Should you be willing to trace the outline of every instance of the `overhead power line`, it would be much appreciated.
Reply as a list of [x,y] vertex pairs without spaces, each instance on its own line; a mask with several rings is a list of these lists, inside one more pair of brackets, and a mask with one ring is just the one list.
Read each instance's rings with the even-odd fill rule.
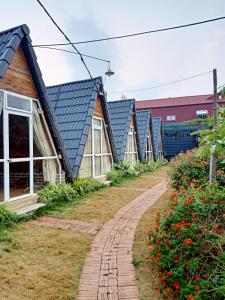
[[[44,49],[51,50],[60,51],[73,54],[78,55],[80,54],[78,53],[73,51],[71,51],[64,49],[54,47],[42,46],[38,47],[40,46],[36,47],[40,49]],[[88,55],[86,54],[80,53],[83,57],[85,57],[101,61],[109,63],[111,62],[108,60],[93,56]]]
[[[75,42],[63,43],[59,43],[40,45],[35,45],[32,47],[49,46],[64,46],[73,44],[74,45],[91,43],[119,39],[127,38],[144,35],[173,30],[189,27],[193,26],[200,25],[217,21],[225,19],[225,16],[224,16],[216,18],[210,19],[209,19],[191,23],[180,25],[169,27],[141,32],[129,34],[114,36],[112,37],[102,38],[90,40]],[[40,1],[38,0],[37,0],[38,2]]]
[[137,92],[149,90],[159,88],[164,87],[178,83],[184,81],[196,78],[207,74],[212,73],[212,70],[202,73],[191,76],[174,81],[171,81],[171,82],[159,85],[145,88],[139,89],[130,90],[118,91],[109,91],[106,93],[113,94],[119,94],[131,92]]
[[50,14],[45,7],[41,2],[40,0],[37,0],[38,4],[42,7],[45,12],[51,20],[53,23],[63,35],[65,38],[69,43],[67,43],[67,45],[71,45],[78,54],[90,77],[92,80],[92,76],[91,73],[84,60],[82,55],[79,51],[73,44],[68,37],[56,22]]

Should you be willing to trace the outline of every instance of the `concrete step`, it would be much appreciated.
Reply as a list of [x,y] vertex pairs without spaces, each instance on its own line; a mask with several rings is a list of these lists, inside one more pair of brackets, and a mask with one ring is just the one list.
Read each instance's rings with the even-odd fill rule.
[[103,182],[105,184],[103,185],[110,186],[112,182],[112,181],[107,180]]
[[38,199],[39,198],[35,195],[30,196],[26,197],[25,198],[12,201],[8,202],[5,202],[7,206],[10,210],[14,211],[27,206],[37,203]]
[[40,208],[45,206],[45,204],[43,203],[36,203],[31,205],[25,206],[14,211],[17,215],[21,215],[30,214],[36,210]]

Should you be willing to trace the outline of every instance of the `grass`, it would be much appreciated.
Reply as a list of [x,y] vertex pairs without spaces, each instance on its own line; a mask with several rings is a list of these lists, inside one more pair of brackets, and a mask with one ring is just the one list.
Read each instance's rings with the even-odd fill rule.
[[94,237],[86,234],[81,234],[63,230],[59,230],[46,227],[41,227],[33,225],[23,224],[12,232],[8,232],[8,238],[0,243],[0,281],[1,299],[19,300],[32,299],[46,300],[55,299],[74,299],[78,288],[80,275],[86,255],[90,249],[91,243]]
[[[59,207],[54,210],[49,212],[49,215],[55,217],[73,219],[85,221],[100,224],[104,223],[111,219],[117,211],[135,198],[143,192],[132,189],[127,189],[125,193],[124,190],[119,187],[110,187],[102,190],[98,191],[92,193],[84,199],[79,202],[75,203],[69,203],[63,207]],[[162,178],[166,176],[168,171],[168,167],[163,167],[149,174],[144,174],[137,178],[126,180],[121,186],[121,187],[136,188],[149,188],[153,186],[162,180]]]
[[154,228],[156,218],[157,214],[168,208],[169,200],[169,191],[160,197],[160,198],[155,204],[148,209],[139,223],[136,229],[133,246],[133,263],[135,267],[136,276],[138,283],[140,298],[140,300],[163,300],[164,298],[157,292],[155,288],[158,283],[158,276],[156,271],[152,265],[150,261],[149,256],[150,250],[148,244],[148,232]]
[[[0,233],[0,286],[1,294],[0,299],[15,300],[22,300],[35,299],[44,300],[61,299],[65,300],[76,299],[80,276],[85,258],[89,251],[94,237],[87,234],[81,234],[65,230],[26,224],[22,223],[15,226],[15,227]],[[142,191],[131,189],[136,187],[145,188],[150,187],[162,180],[162,177],[166,176],[168,168],[164,167],[149,174],[145,174],[133,180],[126,181],[122,186],[128,187],[125,193],[124,188],[116,187],[110,187],[92,193],[85,197],[70,203],[62,205],[47,213],[52,216],[64,218],[69,218],[96,223],[106,223],[122,207],[142,193]]]

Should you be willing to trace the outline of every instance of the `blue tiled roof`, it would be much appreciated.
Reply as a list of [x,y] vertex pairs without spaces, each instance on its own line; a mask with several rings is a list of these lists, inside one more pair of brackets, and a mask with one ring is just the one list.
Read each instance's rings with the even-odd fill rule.
[[[51,134],[55,144],[57,152],[60,153],[65,154],[64,151],[62,141],[60,137],[58,127],[57,127],[53,111],[47,95],[47,91],[43,81],[41,72],[37,62],[37,58],[33,49],[30,36],[29,35],[29,29],[27,25],[22,25],[0,32],[0,81],[2,80],[7,69],[11,63],[14,55],[20,45],[22,47],[31,75],[36,88],[39,100],[45,113],[45,117],[51,132]],[[69,176],[70,172],[66,155],[63,155],[63,163],[65,170]]]
[[[111,123],[114,139],[117,155],[118,160],[121,161],[125,158],[124,157],[127,141],[128,133],[130,125],[130,120],[133,113],[135,114],[135,99],[124,99],[126,100],[110,101],[108,103],[108,107]],[[135,120],[134,125],[135,123],[135,128],[137,140],[137,145],[139,154],[140,156],[139,147],[139,140],[136,123],[136,118],[134,118]]]
[[153,142],[155,155],[156,159],[158,157],[158,153],[160,149],[160,140],[162,144],[162,118],[160,117],[154,117],[152,118],[153,134]]
[[151,114],[149,111],[145,110],[139,110],[137,111],[136,112],[136,116],[138,131],[139,136],[140,146],[141,161],[145,161],[146,157],[146,152],[147,134],[149,130],[152,137],[152,129],[151,118]]
[[194,136],[190,134],[200,129],[198,128],[200,127],[179,123],[176,124],[166,125],[163,126],[163,137],[164,153],[166,157],[171,157],[176,155],[181,152],[185,152],[188,150],[192,149],[197,146],[197,136]]
[[[97,78],[73,82],[47,87],[49,97],[51,101],[56,118],[67,154],[74,177],[78,175],[79,169],[90,127],[99,88],[102,91],[102,81],[101,77],[97,77]],[[112,151],[114,146],[111,129],[105,97],[102,97],[103,110],[105,115],[105,121],[107,125]]]

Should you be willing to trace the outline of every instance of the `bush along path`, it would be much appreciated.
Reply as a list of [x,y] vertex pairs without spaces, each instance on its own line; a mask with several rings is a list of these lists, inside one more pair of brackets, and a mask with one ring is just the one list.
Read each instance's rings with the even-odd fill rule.
[[165,179],[147,191],[146,191],[131,202],[119,210],[111,220],[104,224],[102,228],[97,235],[94,241],[90,252],[86,259],[84,270],[81,276],[78,297],[79,300],[118,299],[122,300],[128,299],[132,300],[139,299],[138,294],[138,289],[135,278],[135,273],[132,261],[132,247],[135,230],[140,219],[148,207],[155,203],[158,199],[167,189],[167,180]]

